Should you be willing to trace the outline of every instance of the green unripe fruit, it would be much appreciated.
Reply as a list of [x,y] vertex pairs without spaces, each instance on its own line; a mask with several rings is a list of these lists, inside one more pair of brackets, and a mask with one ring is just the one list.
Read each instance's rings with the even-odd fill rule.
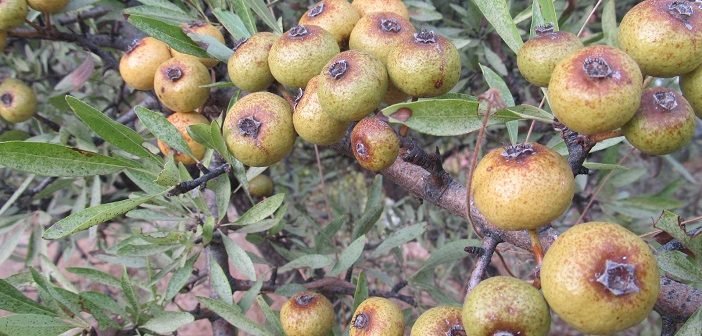
[[351,33],[349,41],[349,48],[351,49],[364,51],[374,56],[386,65],[387,63],[387,56],[394,47],[405,40],[411,39],[416,30],[408,20],[396,14],[387,12],[375,12],[363,17],[359,20]]
[[273,182],[271,178],[266,175],[261,174],[248,181],[249,194],[253,197],[270,197],[273,193]]
[[556,117],[569,128],[584,135],[590,135],[595,133],[611,131],[621,127],[632,118],[639,106],[642,92],[643,77],[636,62],[623,51],[609,46],[599,45],[584,48],[568,56],[558,63],[552,74],[548,89],[551,107]]
[[461,321],[461,308],[457,307],[443,306],[432,308],[423,313],[415,322],[411,330],[410,336],[466,336],[465,330]]
[[282,307],[280,311],[280,322],[286,336],[327,336],[331,333],[334,322],[334,312],[332,304],[327,298],[320,294],[312,292],[303,292],[295,295],[288,300]]
[[[191,22],[182,26],[183,32],[187,34],[195,34],[208,36],[214,38],[223,44],[225,43],[224,37],[219,29],[209,23],[197,22]],[[210,69],[219,63],[219,60],[212,58],[203,58],[180,52],[174,49],[170,49],[174,58],[196,60]]]
[[654,155],[662,155],[671,153],[679,150],[691,142],[695,129],[695,115],[692,108],[684,97],[670,88],[649,88],[643,93],[640,106],[636,114],[627,124],[621,128],[626,138],[634,147],[647,154]]
[[4,31],[0,31],[0,51],[2,51],[7,45],[7,33]]
[[268,32],[261,32],[255,34],[249,38],[237,42],[232,55],[228,61],[228,72],[230,80],[238,87],[244,91],[253,92],[264,90],[272,84],[274,80],[269,67],[268,60],[269,52],[273,44],[277,40],[277,36]]
[[[196,163],[196,160],[202,160],[205,154],[207,148],[201,144],[192,139],[187,130],[188,126],[199,124],[209,124],[209,121],[201,114],[193,112],[177,112],[170,115],[167,119],[172,125],[176,127],[186,142],[192,153],[192,156],[184,153],[176,152],[174,154],[174,161],[183,163],[185,165],[191,165]],[[158,140],[157,144],[162,153],[166,156],[170,154],[172,150],[165,142]]]
[[380,171],[392,165],[398,156],[400,144],[399,139],[394,130],[385,122],[374,116],[362,119],[353,129],[351,135],[351,148],[354,156],[361,166],[366,169],[373,171]]
[[362,302],[357,308],[353,315],[349,329],[349,336],[400,336],[404,335],[404,322],[403,315],[399,307],[388,299],[380,297],[370,297]]
[[196,60],[191,58],[171,58],[159,66],[154,77],[154,90],[161,103],[168,108],[176,112],[186,112],[193,111],[202,106],[206,102],[209,97],[209,88],[204,86],[211,83],[211,79],[209,71],[203,64]]
[[303,139],[308,142],[319,145],[329,145],[340,141],[344,136],[348,126],[348,122],[339,121],[331,117],[328,113],[324,112],[319,102],[318,93],[321,75],[314,77],[309,81],[304,93],[296,104],[293,115],[293,124],[298,135]]
[[322,28],[331,34],[339,45],[344,45],[347,43],[349,36],[360,16],[356,9],[349,3],[345,0],[322,0],[317,3],[305,13],[302,16],[299,21],[299,25],[309,26],[314,25]]
[[468,336],[493,336],[497,335],[504,336],[544,336],[548,334],[551,320],[548,306],[541,293],[531,285],[521,280],[505,276],[497,276],[485,280],[479,283],[467,296],[462,311],[462,321]]
[[256,92],[242,98],[234,104],[228,112],[224,121],[223,130],[223,136],[230,152],[240,161],[246,165],[260,167],[269,166],[281,160],[292,150],[295,140],[295,133],[292,121],[292,109],[286,100],[274,94],[266,92]]
[[517,53],[517,64],[520,72],[525,79],[536,86],[544,87],[548,86],[553,71],[557,63],[565,57],[582,48],[583,44],[576,35],[569,32],[560,31],[554,32],[553,24],[537,28],[537,35],[526,42]]
[[657,77],[672,77],[692,71],[702,63],[702,10],[699,6],[685,0],[649,0],[640,3],[632,8],[624,17],[621,22],[618,37],[621,48],[637,62],[644,74]]
[[693,108],[698,118],[702,118],[702,65],[693,71],[687,74],[680,76],[680,87],[682,91],[683,95],[688,101]]
[[660,280],[656,260],[648,245],[635,234],[616,224],[599,222],[593,222],[575,225],[559,236],[544,256],[541,271],[541,282],[543,294],[551,308],[560,318],[579,331],[588,334],[610,334],[626,329],[639,323],[646,318],[653,308],[660,290]]
[[362,17],[378,12],[391,12],[396,14],[406,19],[409,19],[409,15],[408,10],[402,0],[352,0],[352,6],[354,6]]
[[138,90],[150,90],[154,88],[154,81],[157,70],[161,64],[171,58],[171,54],[169,46],[165,43],[151,37],[146,37],[140,40],[136,40],[130,46],[120,60],[119,67],[120,74],[126,84]]
[[381,61],[367,53],[355,50],[350,50],[341,53],[331,59],[323,69],[321,73],[320,87],[318,92],[319,102],[326,113],[336,120],[347,122],[359,120],[377,108],[385,95],[388,84],[388,78],[386,70]]
[[40,12],[52,14],[57,13],[64,9],[70,0],[27,0],[29,6],[33,9]]
[[36,113],[37,107],[37,98],[31,87],[18,80],[12,79],[5,79],[0,86],[0,117],[11,123],[19,123],[28,120]]
[[6,31],[19,26],[23,24],[25,19],[28,12],[28,8],[26,0],[2,0],[0,3],[0,31]]
[[414,97],[432,97],[441,95],[450,91],[457,84],[461,71],[461,63],[459,54],[453,43],[444,37],[436,34],[432,31],[422,31],[415,34],[410,38],[404,40],[391,50],[387,57],[387,70],[393,84],[403,92]]
[[474,172],[471,187],[476,207],[492,224],[501,229],[510,231],[536,229],[548,224],[563,214],[570,206],[575,190],[574,176],[566,159],[556,152],[542,145],[535,143],[529,143],[492,150],[479,162]]
[[339,46],[333,36],[322,28],[315,26],[295,26],[282,35],[273,45],[270,50],[268,61],[271,73],[276,80],[287,87],[303,88],[312,77],[318,75],[327,62],[340,51]]

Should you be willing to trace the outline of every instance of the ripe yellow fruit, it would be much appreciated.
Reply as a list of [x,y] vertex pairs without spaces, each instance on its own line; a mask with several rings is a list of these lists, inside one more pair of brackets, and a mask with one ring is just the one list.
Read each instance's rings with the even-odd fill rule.
[[394,47],[403,41],[411,39],[416,30],[408,20],[396,14],[387,12],[376,12],[363,17],[359,20],[351,33],[349,41],[349,48],[367,52],[379,59],[383,64],[387,64],[387,56]]
[[138,90],[150,90],[154,88],[154,78],[157,70],[160,65],[171,58],[170,48],[167,44],[151,37],[146,37],[140,40],[135,40],[130,46],[120,60],[119,67],[120,74],[124,81],[130,86]]
[[336,40],[339,45],[345,45],[348,41],[349,36],[360,16],[355,8],[345,0],[322,0],[317,3],[305,13],[302,16],[299,21],[299,25],[314,25],[322,28],[330,33]]
[[365,16],[372,13],[381,12],[391,12],[401,16],[405,18],[405,19],[409,19],[409,14],[408,10],[403,1],[399,0],[353,0],[352,4],[357,10],[361,16]]
[[161,103],[171,110],[178,112],[193,111],[202,106],[208,99],[210,89],[204,86],[211,83],[210,73],[206,67],[196,60],[188,58],[171,58],[160,65],[157,70],[154,80],[154,90]]
[[374,116],[365,118],[356,124],[353,129],[351,135],[351,148],[354,156],[360,165],[364,168],[373,171],[379,171],[389,167],[394,163],[398,155],[400,145],[398,136],[392,128],[385,122]]
[[238,42],[232,55],[228,61],[228,72],[230,80],[238,87],[244,91],[253,92],[264,90],[272,84],[274,80],[269,68],[268,59],[270,49],[277,38],[274,34],[267,32],[261,32],[255,34],[249,38]]
[[430,309],[423,313],[415,322],[411,330],[410,336],[466,336],[465,331],[461,319],[461,307],[439,306]]
[[64,9],[70,0],[27,0],[28,5],[35,10],[41,12],[52,14],[57,13]]
[[635,234],[616,224],[600,222],[591,222],[573,226],[557,238],[544,256],[541,272],[541,283],[543,293],[552,310],[571,326],[585,334],[611,334],[638,324],[651,312],[659,294],[660,282],[656,260],[649,246]]
[[702,118],[702,65],[695,70],[687,74],[680,76],[680,86],[683,94],[693,108],[698,118]]
[[388,299],[380,297],[370,297],[362,302],[357,308],[353,315],[349,329],[349,336],[403,336],[405,326],[402,312],[398,306]]
[[549,101],[556,117],[569,128],[579,133],[586,135],[615,130],[628,122],[634,115],[640,104],[642,89],[643,78],[638,65],[634,60],[621,50],[612,47],[601,45],[597,45],[581,49],[565,58],[556,65],[549,83]]
[[492,150],[479,162],[474,172],[471,187],[476,207],[492,224],[501,229],[512,231],[538,228],[548,224],[563,214],[570,206],[575,190],[574,176],[566,159],[556,152],[540,144],[530,143]]
[[336,120],[323,110],[318,97],[318,92],[321,79],[321,74],[312,78],[308,83],[302,96],[296,104],[293,115],[293,124],[298,135],[303,139],[308,142],[319,145],[328,145],[333,144],[341,140],[344,136],[349,123]]
[[320,294],[312,292],[303,292],[295,295],[288,300],[282,307],[280,311],[280,321],[286,336],[326,336],[330,335],[334,322],[334,312],[332,304],[327,298]]
[[[182,30],[187,34],[193,33],[194,34],[210,36],[214,38],[223,44],[225,43],[224,37],[219,29],[211,24],[200,22],[191,22],[182,26]],[[212,58],[203,58],[180,52],[172,48],[171,50],[173,57],[181,59],[193,59],[198,61],[207,67],[211,68],[218,64],[219,60]]]
[[537,36],[527,41],[517,53],[517,64],[520,72],[525,79],[536,86],[544,87],[548,86],[553,71],[558,62],[567,56],[580,49],[583,48],[583,44],[576,35],[569,32],[562,31],[554,32],[553,25],[546,26],[537,28]]
[[25,121],[29,119],[36,113],[37,107],[37,98],[32,88],[18,80],[12,79],[5,79],[0,85],[0,117],[11,123],[17,123]]
[[[208,124],[209,122],[203,115],[193,112],[177,112],[170,115],[167,119],[171,124],[177,128],[185,140],[193,155],[191,156],[185,153],[175,152],[174,155],[174,161],[183,163],[185,165],[190,165],[196,163],[196,160],[202,160],[206,151],[206,147],[192,139],[187,131],[187,127],[196,124]],[[157,144],[162,153],[166,156],[170,154],[172,150],[165,142],[158,140]]]
[[322,28],[315,26],[295,26],[282,35],[273,45],[270,50],[268,62],[272,74],[278,82],[288,87],[297,88],[303,88],[312,77],[318,75],[327,62],[333,57],[340,52],[339,46],[333,36]]
[[6,31],[18,27],[23,24],[28,12],[28,8],[26,0],[4,0],[0,2],[0,31]]

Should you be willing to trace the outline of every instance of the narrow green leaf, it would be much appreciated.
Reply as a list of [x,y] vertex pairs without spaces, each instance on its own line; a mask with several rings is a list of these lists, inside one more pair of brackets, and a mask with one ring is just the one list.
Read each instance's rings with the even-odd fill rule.
[[107,221],[123,214],[152,199],[155,196],[145,196],[91,207],[70,215],[60,220],[47,229],[44,233],[43,239],[59,239],[87,229],[93,226]]
[[365,271],[361,271],[358,277],[353,299],[353,306],[352,310],[355,311],[358,306],[369,297],[369,291]]
[[373,251],[372,256],[376,257],[384,254],[389,251],[393,248],[399,246],[408,242],[415,239],[423,234],[426,230],[426,224],[416,224],[404,228],[395,232],[388,237]]
[[79,276],[79,277],[110,286],[118,288],[120,287],[120,283],[119,279],[109,274],[99,270],[91,268],[75,267],[70,267],[66,269],[69,272]]
[[351,267],[361,256],[364,250],[365,244],[367,240],[365,235],[362,235],[351,243],[348,247],[346,247],[339,257],[338,261],[336,263],[328,274],[328,276],[335,277],[339,275],[344,271]]
[[131,16],[138,16],[153,19],[173,25],[179,25],[192,20],[190,16],[184,13],[165,8],[161,8],[153,6],[136,6],[123,9],[123,14]]
[[19,226],[15,227],[14,231],[9,233],[5,235],[5,238],[0,247],[0,264],[4,263],[12,254],[19,243],[20,240],[23,236],[25,231],[24,226]]
[[185,285],[189,279],[190,275],[191,275],[194,263],[197,259],[197,254],[186,261],[185,265],[181,268],[176,271],[173,275],[169,281],[166,291],[163,297],[163,302],[168,302],[175,297],[175,296]]
[[240,271],[246,278],[252,281],[256,281],[256,274],[253,262],[246,252],[240,247],[229,237],[222,233],[221,237],[226,250],[230,261],[232,262],[236,269]]
[[367,233],[380,218],[384,210],[384,206],[383,203],[373,204],[369,209],[366,209],[360,218],[352,225],[354,229],[352,237],[355,239]]
[[232,36],[236,41],[243,38],[247,38],[251,36],[251,34],[242,20],[239,15],[231,12],[224,11],[220,9],[214,9],[213,13],[217,19],[225,28]]
[[700,307],[685,323],[676,333],[675,336],[697,336],[702,335],[702,307]]
[[176,331],[177,329],[194,321],[194,316],[186,312],[163,311],[147,321],[141,326],[158,334],[170,334]]
[[216,260],[215,261],[210,253],[209,267],[210,265],[210,284],[214,293],[216,293],[218,297],[221,301],[231,305],[233,302],[232,295],[233,295],[231,286],[228,280],[228,278],[224,271],[219,265]]
[[271,12],[268,7],[263,0],[245,0],[248,4],[249,8],[251,8],[256,14],[274,33],[281,34],[283,33],[282,28],[278,23],[276,19]]
[[273,231],[281,225],[288,208],[288,204],[283,204],[276,212],[276,213],[272,219],[265,219],[256,223],[244,226],[236,230],[237,233],[253,233],[262,232],[267,230],[274,229],[268,234],[275,234]]
[[166,187],[171,187],[175,185],[180,182],[180,177],[178,169],[173,156],[169,155],[166,159],[164,167],[158,175],[155,181],[157,184]]
[[102,293],[91,291],[81,292],[79,296],[85,300],[89,301],[100,308],[104,311],[109,311],[125,319],[127,318],[127,313],[122,307],[122,306],[109,296]]
[[247,312],[249,310],[257,296],[260,292],[263,285],[263,278],[259,278],[242,296],[240,300],[236,303],[239,305],[243,312]]
[[341,228],[348,220],[347,214],[342,216],[338,217],[324,227],[315,237],[315,248],[316,252],[320,253],[324,253],[327,249],[331,249],[332,247],[331,243],[332,239]]
[[176,12],[185,14],[185,13],[182,9],[172,2],[171,1],[163,0],[139,0],[139,2],[145,5],[146,5],[154,7],[159,7],[162,9],[167,9]]
[[246,317],[243,314],[238,306],[231,305],[217,300],[205,297],[198,297],[199,302],[207,307],[216,314],[221,317],[234,326],[253,336],[274,336],[272,334]]
[[215,150],[217,149],[211,135],[211,126],[207,124],[196,124],[187,127],[187,131],[191,138],[197,142]]
[[618,46],[618,27],[617,22],[615,0],[606,0],[603,6],[602,21],[602,29],[604,34],[604,38],[607,44],[613,46]]
[[192,153],[184,138],[175,126],[168,121],[161,113],[150,110],[142,106],[138,106],[134,109],[137,115],[146,128],[160,140],[163,141],[172,148],[181,153],[185,153],[192,156]]
[[21,314],[37,314],[53,316],[57,315],[52,310],[41,305],[28,298],[8,282],[0,278],[0,309],[10,312]]
[[230,0],[230,1],[235,12],[242,21],[249,33],[252,34],[257,33],[256,20],[248,5],[246,4],[246,0]]
[[505,0],[473,0],[475,4],[490,23],[498,34],[513,52],[517,52],[523,44],[520,34],[509,12],[508,2]]
[[664,231],[683,244],[687,248],[691,250],[697,257],[702,256],[702,235],[698,235],[694,237],[690,236],[680,224],[680,217],[673,212],[665,210],[660,216],[654,226]]
[[54,336],[59,335],[75,327],[58,318],[44,315],[34,314],[17,314],[1,317],[0,318],[0,334],[7,335],[21,335],[44,336]]
[[180,27],[163,22],[156,19],[146,17],[137,15],[131,15],[128,19],[129,23],[130,23],[147,34],[167,44],[176,50],[180,52],[201,57],[208,57],[207,53],[196,44],[182,31]]
[[279,272],[283,273],[294,269],[305,268],[315,269],[322,268],[326,267],[334,263],[333,257],[329,255],[310,254],[308,255],[304,255],[300,257],[293,260],[279,268]]
[[511,107],[515,105],[515,102],[511,92],[510,92],[509,88],[502,78],[496,72],[491,69],[480,64],[480,68],[482,72],[484,78],[490,88],[493,88],[499,91],[503,100],[507,106],[507,107]]
[[266,319],[266,327],[275,335],[283,335],[284,333],[278,317],[266,301],[263,295],[258,295],[256,299],[257,302]]
[[226,215],[228,207],[232,193],[230,180],[228,174],[223,174],[207,183],[207,187],[215,193],[217,208],[216,210],[217,214],[211,214],[217,217],[217,222],[221,221]]
[[273,214],[282,204],[285,198],[285,193],[279,193],[264,200],[256,204],[237,219],[234,224],[243,226],[252,224],[260,221],[267,218]]
[[134,314],[134,319],[137,320],[141,312],[141,307],[135,290],[132,285],[131,280],[127,272],[126,268],[123,268],[122,275],[120,281],[120,286],[124,295],[132,309]]
[[31,173],[42,176],[71,177],[77,177],[112,174],[128,168],[141,169],[140,165],[132,161],[110,157],[87,151],[55,144],[37,142],[9,141],[0,143],[0,165],[12,169]]
[[187,35],[210,55],[219,60],[226,63],[233,53],[234,52],[224,44],[212,36],[192,33],[188,33]]
[[413,278],[425,270],[433,270],[438,265],[451,262],[465,258],[466,254],[464,248],[468,246],[480,246],[481,242],[474,239],[464,239],[450,242],[431,252],[430,256],[424,263],[420,269],[410,277]]
[[702,270],[682,252],[673,250],[674,251],[667,251],[657,255],[656,259],[660,268],[671,278],[686,283],[698,283],[702,282]]

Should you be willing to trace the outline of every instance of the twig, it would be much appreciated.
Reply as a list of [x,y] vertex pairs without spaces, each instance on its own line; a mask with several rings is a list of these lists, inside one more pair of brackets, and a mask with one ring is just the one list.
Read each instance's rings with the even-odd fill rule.
[[469,293],[478,283],[484,279],[487,268],[490,263],[497,246],[502,240],[498,237],[494,235],[485,235],[482,245],[483,253],[479,256],[474,268],[472,272],[467,285],[467,292]]
[[209,181],[216,178],[221,175],[227,173],[231,172],[231,165],[227,163],[220,166],[211,169],[209,173],[204,174],[197,178],[189,181],[185,181],[178,184],[165,195],[169,197],[178,195],[183,194],[204,185]]
[[[613,174],[614,170],[610,170],[607,174],[599,184],[599,185],[590,197],[588,202],[578,218],[573,224],[577,224],[581,222],[585,217],[588,212],[591,208],[597,196],[606,184]],[[631,150],[619,160],[618,163],[620,165],[627,159],[632,152]]]
[[581,136],[576,132],[568,128],[563,124],[556,120],[553,122],[553,127],[556,131],[560,131],[566,145],[569,153],[568,158],[569,164],[574,175],[585,174],[589,173],[589,170],[582,165],[589,154],[590,150],[594,147],[595,143],[592,142],[586,137]]
[[588,23],[601,4],[602,2],[602,0],[598,0],[594,7],[593,8],[584,22],[577,35],[579,37],[581,36]]
[[37,113],[37,114],[34,115],[34,119],[35,118],[44,124],[52,130],[56,132],[60,131],[61,126],[55,122]]

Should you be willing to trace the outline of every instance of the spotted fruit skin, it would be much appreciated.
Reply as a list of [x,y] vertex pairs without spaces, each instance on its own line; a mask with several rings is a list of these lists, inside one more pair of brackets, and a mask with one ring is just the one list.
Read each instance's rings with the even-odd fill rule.
[[[295,295],[288,300],[282,307],[280,311],[280,321],[286,336],[328,336],[331,332],[334,322],[334,313],[332,304],[327,298],[320,294],[312,292],[303,292]],[[302,296],[308,296],[308,301],[301,301],[297,300]]]
[[[636,235],[618,224],[599,222],[592,222],[575,225],[559,236],[544,256],[541,272],[541,283],[543,293],[552,310],[571,326],[586,334],[609,334],[626,329],[639,323],[648,316],[656,302],[660,288],[660,282],[656,260],[648,245]],[[638,291],[629,291],[622,295],[616,295],[602,283],[608,260],[633,266],[633,279]]]
[[6,31],[18,27],[23,24],[28,12],[28,8],[26,0],[4,0],[0,2],[0,31]]
[[296,26],[284,33],[273,45],[270,51],[268,60],[270,69],[273,76],[279,83],[292,88],[304,88],[309,80],[318,74],[330,59],[340,52],[339,46],[333,36],[322,28],[315,26]]
[[374,12],[363,17],[359,20],[351,33],[349,41],[349,48],[351,49],[364,51],[374,56],[386,65],[387,63],[387,56],[394,47],[405,40],[411,39],[416,30],[411,23],[405,18],[394,13],[384,12]]
[[351,5],[355,7],[362,17],[373,13],[380,12],[390,12],[399,15],[405,19],[409,19],[409,12],[405,4],[400,0],[353,0]]
[[[223,125],[223,136],[230,152],[243,163],[249,166],[262,167],[271,165],[281,160],[292,150],[295,140],[295,133],[292,121],[292,109],[286,100],[274,94],[266,92],[256,92],[242,98],[234,104],[228,112]],[[252,123],[257,124],[254,128],[250,127]],[[241,125],[249,125],[247,128]]]
[[[203,64],[196,60],[191,58],[172,58],[159,65],[154,78],[154,90],[160,102],[168,108],[176,112],[193,111],[204,105],[209,97],[209,88],[201,87],[211,83],[211,78],[208,70]],[[179,77],[172,77],[172,73],[179,73]]]
[[267,32],[259,32],[239,44],[228,61],[228,72],[230,80],[238,87],[243,90],[250,92],[254,92],[264,90],[272,84],[274,80],[269,68],[268,59],[270,49],[277,38],[274,34]]
[[266,175],[261,174],[248,181],[249,194],[253,197],[268,197],[272,195],[274,186],[271,178]]
[[[461,71],[460,55],[453,43],[444,37],[430,32],[432,36],[428,39],[418,39],[421,33],[416,33],[410,38],[404,40],[395,46],[387,56],[387,70],[392,83],[403,92],[412,97],[432,97],[441,95],[451,90],[457,84]],[[421,42],[430,40],[435,42]]]
[[[224,44],[225,42],[224,36],[218,28],[208,23],[196,22],[185,24],[182,27],[183,32],[187,34],[191,33],[209,36]],[[219,60],[213,58],[199,57],[181,52],[174,49],[170,49],[174,58],[196,60],[206,66],[207,68],[211,68],[218,64]]]
[[57,13],[64,9],[70,0],[27,0],[28,5],[35,10],[41,12],[52,14]]
[[405,324],[402,312],[398,306],[388,299],[380,297],[370,297],[362,302],[357,308],[353,315],[349,328],[349,336],[400,336],[404,335]]
[[351,148],[354,156],[360,165],[364,168],[373,171],[380,171],[392,165],[398,156],[399,150],[399,139],[394,130],[385,122],[374,116],[363,119],[354,126],[351,135]]
[[471,187],[475,204],[479,211],[487,218],[489,222],[500,229],[512,231],[538,228],[548,224],[564,213],[570,206],[575,190],[575,181],[568,162],[558,153],[540,144],[534,143],[526,145],[533,151],[514,158],[505,155],[505,148],[498,148],[488,153],[478,164],[473,175]]
[[12,79],[5,79],[0,85],[0,117],[6,121],[12,123],[19,123],[30,119],[36,113],[37,107],[37,98],[32,88],[28,86],[24,83],[18,80]]
[[692,11],[692,15],[685,19],[678,15],[672,15],[669,6],[679,0],[649,0],[640,3],[630,9],[621,22],[618,37],[621,48],[629,55],[636,60],[644,74],[657,77],[672,77],[692,71],[702,63],[702,10],[695,3],[689,3],[685,6]]
[[[377,108],[387,92],[388,82],[387,72],[381,61],[366,52],[355,50],[350,50],[338,54],[329,61],[322,70],[318,94],[319,101],[324,111],[331,117],[339,121],[345,122],[356,121],[361,119]],[[345,69],[343,73],[335,71],[339,69]]]
[[[586,135],[614,130],[621,127],[633,117],[640,104],[642,89],[643,77],[636,62],[623,51],[609,46],[599,45],[584,48],[568,56],[556,65],[549,83],[549,100],[553,111],[558,120],[574,131]],[[612,74],[604,78],[592,78],[588,76],[584,68],[585,60],[602,59],[608,64]]]
[[410,336],[465,336],[465,330],[462,323],[461,318],[462,309],[460,307],[444,306],[438,306],[430,309],[423,313],[415,322],[411,330]]
[[352,30],[360,17],[358,11],[345,0],[323,0],[318,2],[306,12],[302,16],[299,21],[299,25],[314,25],[322,28],[331,34],[339,45],[343,45],[347,43]]
[[165,43],[151,37],[147,37],[135,42],[130,48],[122,57],[119,64],[119,72],[126,84],[138,90],[150,90],[154,88],[154,80],[157,69],[164,62],[171,58],[171,54],[169,46]]
[[468,336],[486,336],[501,335],[500,332],[523,336],[546,336],[550,328],[550,317],[549,308],[542,294],[530,284],[519,279],[505,276],[496,276],[482,281],[467,295],[462,311],[462,321]]
[[336,143],[342,139],[346,132],[349,122],[340,121],[333,118],[327,113],[323,109],[319,102],[318,93],[319,87],[321,80],[321,74],[312,78],[308,83],[303,95],[297,103],[294,110],[293,117],[293,123],[295,130],[299,136],[307,142],[319,145],[328,145]]
[[695,113],[698,118],[702,118],[702,65],[693,71],[687,74],[680,76],[680,85],[683,95],[688,101],[693,108]]
[[[178,152],[174,153],[174,161],[183,163],[185,165],[190,165],[195,164],[196,160],[202,160],[206,151],[206,147],[192,139],[187,131],[188,126],[199,124],[208,124],[209,122],[203,115],[193,112],[177,112],[168,116],[167,120],[176,127],[185,140],[193,155],[191,156],[185,153]],[[171,153],[172,149],[164,142],[158,139],[157,144],[162,153],[167,156]]]
[[[692,108],[683,96],[669,88],[658,87],[645,90],[641,99],[641,105],[636,114],[622,129],[624,136],[634,147],[647,154],[654,155],[662,155],[676,152],[690,143],[694,135],[696,118]],[[670,97],[674,97],[675,105],[667,108],[657,102],[656,95],[666,94]]]
[[560,31],[545,33],[537,36],[527,41],[517,53],[517,63],[519,71],[525,79],[536,86],[547,87],[556,64],[565,57],[582,48],[584,46],[577,36],[569,32]]

